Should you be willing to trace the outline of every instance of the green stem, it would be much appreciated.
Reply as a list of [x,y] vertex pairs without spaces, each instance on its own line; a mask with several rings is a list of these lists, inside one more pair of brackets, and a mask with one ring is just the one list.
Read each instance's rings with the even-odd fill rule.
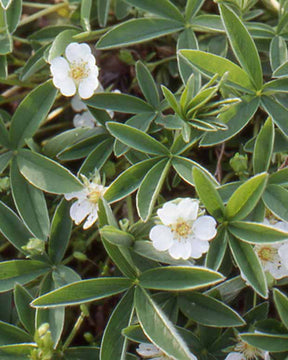
[[65,342],[62,348],[63,353],[69,346],[73,340],[76,334],[80,328],[84,320],[86,315],[82,312],[81,313],[76,322],[71,332]]
[[104,33],[111,29],[113,27],[106,27],[106,28],[88,32],[84,32],[74,35],[73,38],[74,39],[78,41],[89,41],[97,39]]
[[134,214],[133,210],[132,197],[130,196],[129,195],[126,199],[127,209],[127,213],[130,226],[131,225],[134,223]]
[[152,70],[158,66],[163,64],[164,63],[168,62],[172,60],[176,60],[178,58],[175,55],[173,56],[171,56],[160,60],[152,63],[148,63],[146,64],[150,70]]
[[37,12],[27,17],[22,19],[19,23],[18,28],[21,26],[25,25],[38,19],[39,18],[47,15],[57,11],[63,8],[67,8],[68,4],[66,2],[64,3],[56,4],[44,9]]
[[255,308],[257,304],[257,294],[258,293],[254,292],[253,299],[253,308]]

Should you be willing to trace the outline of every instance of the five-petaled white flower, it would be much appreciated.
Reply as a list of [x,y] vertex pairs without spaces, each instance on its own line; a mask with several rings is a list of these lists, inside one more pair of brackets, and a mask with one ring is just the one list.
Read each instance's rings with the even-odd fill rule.
[[95,57],[92,55],[90,47],[86,44],[71,43],[66,47],[65,54],[65,58],[60,56],[51,60],[51,72],[53,76],[53,83],[60,91],[65,96],[71,96],[75,95],[78,89],[79,96],[84,99],[90,98],[99,84],[98,75],[99,72],[95,62]]
[[81,99],[77,93],[72,99],[71,102],[71,106],[74,111],[78,113],[74,116],[73,120],[73,124],[75,128],[85,127],[90,128],[94,128],[96,125],[96,121],[93,115],[91,114],[86,105]]
[[93,180],[89,181],[86,177],[82,175],[84,186],[83,190],[76,192],[68,193],[64,195],[66,200],[77,199],[72,205],[70,209],[70,216],[74,221],[76,225],[80,224],[85,218],[86,220],[83,225],[83,229],[86,229],[90,227],[97,221],[98,217],[98,203],[99,199],[103,196],[107,188],[100,184],[100,179],[96,175]]
[[229,353],[226,357],[225,360],[255,360],[259,359],[270,360],[269,352],[261,350],[251,345],[244,341],[239,338],[239,339],[238,343],[234,346],[234,351]]
[[[262,264],[264,271],[269,272],[272,276],[272,277],[276,279],[280,279],[288,276],[288,239],[281,242],[271,244],[255,245],[254,249],[260,260]],[[270,223],[266,218],[263,224],[271,226],[283,231],[288,232],[288,223],[286,222],[279,221],[275,223]]]
[[201,214],[199,210],[199,201],[195,199],[185,198],[176,203],[172,202],[165,203],[163,207],[157,211],[157,213],[162,223],[163,224],[154,226],[151,230],[149,236],[152,241],[155,248],[160,251],[168,251],[171,256],[176,259],[182,259],[186,260],[191,257],[197,259],[201,257],[203,253],[207,252],[209,248],[209,240],[213,239],[217,233],[216,228],[216,222],[213,217]]
[[137,349],[136,350],[139,355],[144,359],[157,360],[174,360],[174,358],[169,357],[160,350],[155,345],[146,343],[141,343]]

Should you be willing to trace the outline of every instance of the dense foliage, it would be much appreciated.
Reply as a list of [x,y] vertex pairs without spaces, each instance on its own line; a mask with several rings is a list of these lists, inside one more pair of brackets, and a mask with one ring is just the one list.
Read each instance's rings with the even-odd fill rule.
[[143,358],[159,360],[213,360],[286,359],[288,350],[288,156],[288,3],[284,0],[207,0],[72,0],[36,2],[17,0],[0,0],[0,104],[0,187],[1,191],[0,214],[0,359],[129,360]]

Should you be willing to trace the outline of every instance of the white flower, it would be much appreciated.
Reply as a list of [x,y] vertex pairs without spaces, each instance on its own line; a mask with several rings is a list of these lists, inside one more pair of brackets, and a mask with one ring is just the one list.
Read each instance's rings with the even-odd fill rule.
[[182,259],[186,260],[191,257],[197,259],[201,257],[203,253],[207,252],[209,248],[209,240],[213,239],[217,233],[216,228],[216,222],[213,217],[204,215],[199,215],[199,201],[195,199],[185,198],[180,200],[178,204],[171,202],[165,203],[163,207],[157,211],[157,213],[162,223],[163,224],[154,226],[151,230],[149,236],[152,241],[155,248],[160,251],[168,251],[171,256],[176,259]]
[[76,225],[80,224],[85,218],[86,220],[83,225],[83,229],[86,229],[90,227],[97,221],[98,217],[98,203],[99,199],[103,196],[107,188],[100,184],[99,183],[99,177],[95,177],[91,182],[86,177],[82,175],[84,186],[83,190],[76,192],[68,193],[64,195],[68,201],[74,198],[78,199],[71,205],[70,211],[70,216],[74,221]]
[[155,345],[146,343],[140,343],[139,346],[136,350],[139,355],[144,359],[159,360],[174,360],[173,358],[169,357],[160,350]]
[[[288,276],[288,239],[281,242],[271,244],[255,245],[254,249],[260,260],[262,264],[263,268],[265,272],[269,272],[275,279],[280,279]],[[288,223],[280,221],[275,223],[270,223],[266,218],[263,224],[274,227],[277,229],[287,232],[288,230]]]
[[80,114],[76,114],[73,119],[73,124],[75,128],[87,127],[88,128],[94,128],[96,125],[95,119],[92,114],[88,111],[84,111],[84,112]]
[[95,57],[92,55],[90,47],[86,44],[71,43],[66,47],[65,54],[66,58],[60,56],[55,58],[51,62],[51,72],[53,76],[53,83],[60,91],[65,96],[71,96],[75,95],[78,89],[79,96],[84,99],[90,98],[99,84],[98,77],[99,72],[95,62]]
[[239,340],[239,341],[234,348],[235,352],[231,352],[226,356],[225,360],[251,360],[255,359],[256,360],[260,358],[266,360],[270,360],[270,357],[268,352],[259,349],[253,346],[242,340]]

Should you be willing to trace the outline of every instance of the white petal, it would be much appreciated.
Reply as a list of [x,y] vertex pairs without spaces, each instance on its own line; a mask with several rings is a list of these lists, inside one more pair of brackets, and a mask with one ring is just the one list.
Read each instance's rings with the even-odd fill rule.
[[191,257],[195,259],[196,259],[200,258],[205,252],[206,254],[209,249],[209,243],[210,242],[197,239],[193,239],[191,242],[191,246],[192,248],[191,253]]
[[152,241],[153,242],[153,246],[159,251],[164,251],[170,248],[173,243],[173,238],[172,233],[169,227],[162,225],[156,225],[150,230],[149,237]]
[[185,220],[196,220],[197,218],[199,206],[199,204],[198,200],[194,199],[186,198],[180,201],[177,206],[177,210],[179,217],[183,218]]
[[270,360],[270,356],[269,352],[265,351],[264,354],[264,360]]
[[70,215],[71,217],[74,221],[76,225],[80,224],[84,219],[86,216],[90,214],[91,210],[91,204],[86,200],[82,200],[84,201],[77,201],[74,203],[72,205],[70,209]]
[[51,64],[50,69],[53,76],[54,77],[58,77],[56,78],[62,79],[68,76],[68,73],[70,69],[69,65],[66,59],[62,57],[57,57],[53,59],[50,64]]
[[87,99],[93,96],[94,92],[98,85],[98,79],[96,78],[90,78],[90,77],[85,79],[80,82],[78,90],[79,96],[83,99]]
[[85,111],[84,113],[75,115],[73,119],[73,124],[75,128],[84,127],[90,128],[94,128],[95,127],[95,123],[94,118],[89,111]]
[[85,44],[80,44],[73,42],[75,43],[71,43],[66,47],[65,54],[66,58],[71,62],[77,61],[83,59],[83,60],[87,58],[91,53],[91,49],[90,49],[89,45]]
[[72,109],[76,112],[80,112],[84,110],[87,110],[87,106],[86,105],[81,99],[77,93],[72,99],[71,101],[71,105]]
[[286,241],[279,247],[278,252],[278,253],[281,259],[281,263],[288,269],[288,242]]
[[153,356],[158,356],[160,351],[159,350],[156,346],[152,344],[140,343],[138,348],[136,350],[138,354],[142,357],[146,358],[150,358]]
[[232,352],[228,354],[224,360],[246,360],[246,359],[243,353],[237,352]]
[[97,221],[98,217],[98,206],[96,206],[92,211],[87,218],[87,219],[84,224],[83,227],[84,230],[90,227]]
[[70,200],[74,198],[80,199],[83,200],[86,196],[86,192],[84,190],[80,190],[82,191],[73,192],[65,194],[64,195],[65,199],[69,201]]
[[178,217],[177,206],[176,204],[169,202],[167,203],[165,203],[163,207],[160,209],[158,209],[157,214],[164,225],[169,225],[175,223],[176,223]]
[[60,82],[57,78],[53,78],[53,82],[56,87],[59,88],[60,92],[65,96],[71,96],[75,95],[76,91],[76,86],[74,82],[71,77],[66,77],[64,80],[63,78]]
[[179,259],[181,258],[185,260],[186,260],[190,257],[191,251],[191,246],[190,242],[188,242],[174,241],[172,246],[168,249],[170,255],[175,259]]
[[214,238],[217,232],[216,228],[216,224],[217,224],[214,218],[210,216],[204,215],[205,216],[201,216],[194,222],[193,227],[193,231],[196,237],[200,239],[201,240],[210,240]]

